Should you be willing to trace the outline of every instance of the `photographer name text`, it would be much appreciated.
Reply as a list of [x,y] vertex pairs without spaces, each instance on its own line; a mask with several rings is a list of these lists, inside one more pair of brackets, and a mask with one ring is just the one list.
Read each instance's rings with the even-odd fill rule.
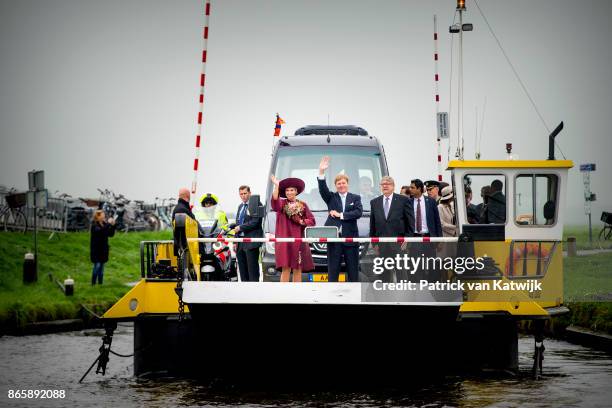
[[542,283],[534,279],[531,279],[519,282],[504,282],[500,280],[489,282],[463,282],[459,280],[442,282],[432,282],[425,280],[421,280],[417,282],[403,280],[399,282],[384,282],[381,280],[376,280],[372,283],[374,290],[381,291],[416,291],[420,290],[437,291],[508,291],[525,291],[534,292],[542,290]]

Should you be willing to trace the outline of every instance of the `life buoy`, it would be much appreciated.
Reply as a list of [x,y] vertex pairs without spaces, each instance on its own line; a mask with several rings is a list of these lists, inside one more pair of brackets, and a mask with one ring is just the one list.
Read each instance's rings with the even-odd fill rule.
[[[541,261],[546,261],[550,255],[550,249],[538,242],[526,242],[528,243],[521,242],[517,243],[515,242],[509,256],[506,261],[506,276],[515,276],[522,275],[524,258],[531,257],[536,259],[539,257]],[[512,270],[509,266],[512,259]],[[518,274],[517,271],[521,271]]]

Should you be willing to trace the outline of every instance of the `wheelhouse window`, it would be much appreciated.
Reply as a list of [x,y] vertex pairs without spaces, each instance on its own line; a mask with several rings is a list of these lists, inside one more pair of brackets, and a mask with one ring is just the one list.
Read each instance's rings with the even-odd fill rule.
[[558,182],[558,176],[553,174],[519,174],[515,180],[515,223],[519,226],[546,226],[555,224],[558,204],[557,200]]
[[506,200],[506,180],[504,174],[468,174],[464,176],[463,181],[465,196],[465,206],[464,210],[467,216],[468,223],[473,224],[505,224],[507,211]]

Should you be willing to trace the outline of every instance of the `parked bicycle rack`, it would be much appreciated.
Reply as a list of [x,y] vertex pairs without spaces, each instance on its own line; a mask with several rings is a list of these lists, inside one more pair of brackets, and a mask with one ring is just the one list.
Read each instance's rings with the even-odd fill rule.
[[57,198],[49,198],[47,207],[44,209],[38,209],[27,207],[24,209],[28,222],[29,229],[32,229],[34,224],[34,217],[36,216],[37,230],[47,232],[66,232],[67,228],[68,212],[68,208],[65,200]]
[[[34,217],[36,216],[37,230],[47,232],[66,232],[67,228],[68,214],[68,207],[65,199],[55,198],[49,198],[47,208],[43,209],[39,209],[31,208],[26,206],[25,193],[17,193],[10,194],[6,191],[0,192],[0,208],[8,205],[15,206],[25,215],[27,223],[27,229],[32,231],[34,224]],[[15,203],[7,203],[6,196],[10,195],[19,197],[23,197]],[[17,227],[9,223],[6,227]]]

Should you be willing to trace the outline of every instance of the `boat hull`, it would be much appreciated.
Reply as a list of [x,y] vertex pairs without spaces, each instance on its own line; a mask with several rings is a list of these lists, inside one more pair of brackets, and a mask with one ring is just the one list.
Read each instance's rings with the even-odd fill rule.
[[406,378],[429,374],[437,375],[486,368],[498,370],[517,370],[518,364],[516,320],[503,317],[464,320],[458,319],[458,307],[454,306],[271,304],[244,304],[211,303],[207,304],[190,304],[190,315],[180,325],[176,315],[139,317],[135,322],[135,375],[155,373],[213,379],[226,379],[233,383],[313,385],[368,384],[402,382]]

